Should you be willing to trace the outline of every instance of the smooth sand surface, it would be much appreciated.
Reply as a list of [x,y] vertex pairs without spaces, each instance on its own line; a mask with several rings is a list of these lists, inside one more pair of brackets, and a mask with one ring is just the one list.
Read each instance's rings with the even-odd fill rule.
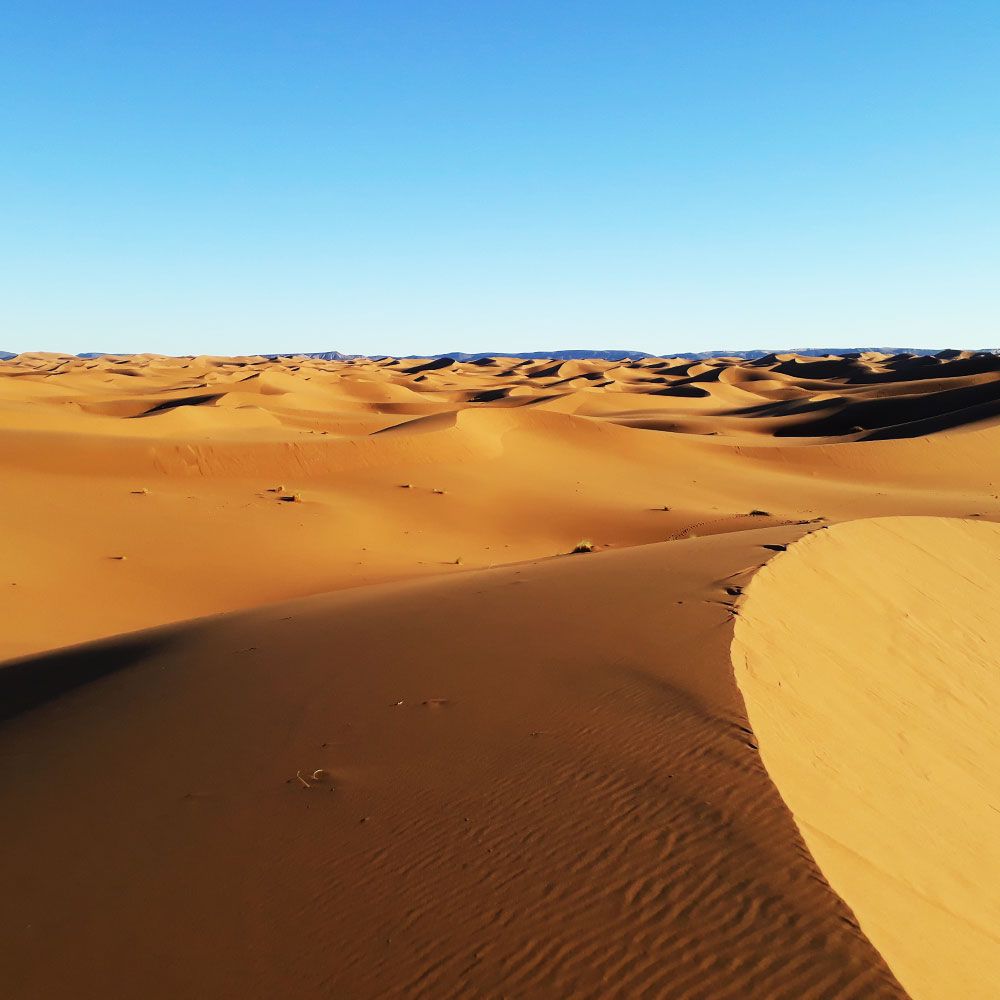
[[764,763],[793,814],[811,852],[912,997],[994,998],[1000,983],[1000,737],[1000,526],[968,520],[894,517],[852,522],[804,537],[754,577],[743,600],[735,632],[734,662]]
[[[821,748],[825,733],[763,734],[763,764],[734,674],[734,624],[812,635],[833,609],[862,600],[873,573],[824,600],[757,613],[740,595],[817,545],[863,518],[899,518],[991,532],[1000,512],[1000,361],[953,351],[936,358],[891,356],[639,361],[405,360],[334,362],[305,359],[22,356],[0,364],[0,457],[5,547],[0,592],[0,879],[1,993],[14,997],[477,997],[862,998],[912,995],[962,997],[975,935],[895,921],[898,946],[878,929],[893,902],[878,879],[849,882],[827,861],[794,796],[808,778],[786,777],[771,760]],[[894,767],[872,735],[873,767],[851,786],[856,800],[815,820],[832,837],[886,797],[877,785]],[[928,810],[906,816],[899,852],[927,872],[935,862],[917,847],[949,833]],[[980,779],[969,762],[962,781],[950,780],[949,811],[984,836]],[[949,872],[938,885],[958,919],[995,939],[1000,927]],[[978,731],[992,695],[969,679],[947,725]],[[885,681],[888,731],[918,702],[902,672]],[[909,549],[884,531],[875,545],[887,573],[911,574]],[[974,642],[944,597],[926,620],[956,643]],[[944,971],[928,991],[908,963],[915,950]],[[859,852],[885,850],[884,830],[858,820]],[[842,675],[823,680],[850,701]],[[786,626],[795,608],[817,620]],[[951,669],[935,658],[912,669]]]

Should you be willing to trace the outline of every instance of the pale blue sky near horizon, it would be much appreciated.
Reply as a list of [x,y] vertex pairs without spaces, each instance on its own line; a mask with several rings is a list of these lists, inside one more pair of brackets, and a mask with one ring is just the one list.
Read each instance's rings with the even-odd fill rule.
[[334,350],[370,354],[617,347],[659,354],[698,350],[833,346],[1000,346],[1000,3],[989,2],[763,2],[328,0],[145,3],[38,1],[4,5],[0,34],[0,349],[218,354]]

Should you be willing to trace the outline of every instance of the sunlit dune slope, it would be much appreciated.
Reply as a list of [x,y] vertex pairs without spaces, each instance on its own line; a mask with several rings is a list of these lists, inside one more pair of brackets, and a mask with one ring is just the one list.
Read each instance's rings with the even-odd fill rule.
[[0,690],[20,711],[0,727],[0,878],[6,997],[485,997],[858,998],[904,996],[806,852],[758,757],[729,664],[734,595],[766,558],[806,530],[796,526],[764,528],[338,593],[123,638],[0,667]]
[[870,354],[812,359],[776,354],[758,361],[661,359],[620,362],[492,359],[470,362],[386,359],[337,362],[313,359],[20,356],[0,364],[0,515],[8,542],[0,576],[0,659],[150,626],[344,588],[554,556],[585,540],[604,550],[780,524],[905,513],[994,518],[1000,513],[1000,431],[994,412],[1000,396],[1000,361],[993,355],[948,352],[932,358]]
[[1000,922],[989,892],[998,874],[993,662],[1000,499],[1000,363],[994,355],[947,351],[933,358],[871,354],[818,358],[600,360],[211,358],[22,356],[0,364],[0,507],[5,543],[0,590],[0,929],[6,942],[0,992],[15,997],[633,997],[856,1000],[904,995],[894,975],[916,997],[990,997]]
[[1000,526],[945,518],[893,517],[844,523],[802,538],[755,576],[742,600],[733,649],[737,675],[766,766],[825,875],[858,916],[862,927],[913,998],[995,999],[1000,983],[1000,620]]

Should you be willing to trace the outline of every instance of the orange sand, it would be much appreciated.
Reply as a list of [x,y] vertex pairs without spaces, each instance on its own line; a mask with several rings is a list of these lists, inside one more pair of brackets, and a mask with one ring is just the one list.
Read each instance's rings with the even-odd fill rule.
[[[836,864],[849,849],[884,861],[886,829],[858,823],[853,848],[841,826],[880,800],[897,767],[871,735],[872,766],[814,817],[798,801],[811,775],[783,772],[779,761],[825,750],[811,714],[794,733],[781,721],[790,706],[743,683],[765,755],[760,762],[729,654],[737,612],[747,617],[732,652],[758,649],[775,628],[810,637],[843,608],[844,656],[813,689],[847,704],[856,696],[845,679],[857,609],[873,601],[872,631],[898,620],[903,603],[884,611],[884,580],[913,575],[916,541],[876,534],[876,572],[839,573],[829,603],[766,599],[771,576],[793,595],[810,575],[790,569],[839,536],[836,556],[867,566],[844,521],[918,514],[937,531],[993,533],[992,525],[935,518],[1000,519],[1000,361],[962,354],[933,358],[600,361],[332,362],[304,359],[21,356],[0,366],[5,561],[0,586],[0,785],[3,993],[13,997],[480,997],[867,998],[913,996],[973,996],[968,980],[950,967],[988,953],[954,928],[882,931],[898,901]],[[898,840],[913,885],[934,865],[936,839],[953,831],[929,809],[891,814],[917,828]],[[995,939],[1000,925],[953,868],[937,884],[960,921]],[[952,663],[943,656],[886,673],[887,727],[908,718],[910,674]],[[992,695],[970,674],[944,731],[981,727]],[[980,838],[983,780],[968,770],[947,805]],[[971,627],[943,597],[925,617],[950,642]],[[757,570],[788,544],[790,548],[735,607]],[[915,951],[945,971],[937,982],[910,963]],[[812,827],[848,847],[823,854]],[[986,733],[968,745],[992,754]],[[566,555],[585,539],[595,552]]]
[[736,626],[734,661],[764,761],[824,873],[858,915],[861,925],[913,997],[996,998],[1000,968],[1000,733],[995,722],[1000,716],[1000,525],[939,518],[880,518],[849,523],[806,536],[757,575],[751,583]]

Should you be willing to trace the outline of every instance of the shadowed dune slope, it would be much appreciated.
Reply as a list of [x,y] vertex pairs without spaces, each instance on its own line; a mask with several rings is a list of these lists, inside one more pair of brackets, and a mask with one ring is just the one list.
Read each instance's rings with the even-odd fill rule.
[[729,664],[733,594],[766,559],[805,530],[787,525],[346,591],[114,640],[0,667],[0,690],[17,690],[24,710],[0,725],[1,929],[5,944],[4,995],[19,1000],[58,997],[639,997],[825,1000],[903,997],[902,991],[809,857],[757,754]]
[[764,762],[825,875],[858,916],[862,927],[913,998],[995,999],[1000,974],[1000,678],[1000,526],[949,518],[891,517],[844,523],[802,538],[755,576],[743,597],[732,650],[736,671]]

